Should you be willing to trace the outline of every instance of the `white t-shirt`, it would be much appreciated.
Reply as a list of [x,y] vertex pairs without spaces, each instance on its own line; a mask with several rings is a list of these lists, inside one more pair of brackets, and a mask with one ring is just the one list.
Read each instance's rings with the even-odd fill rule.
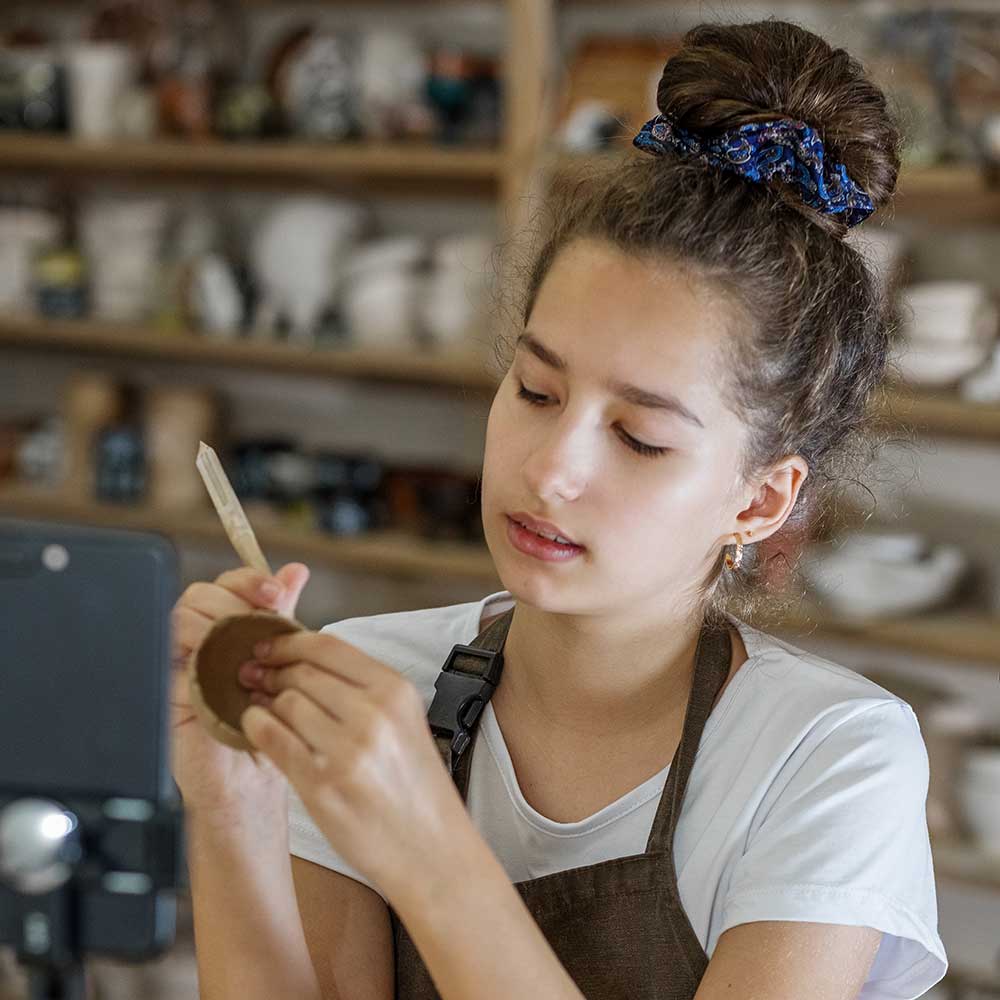
[[[731,617],[749,654],[706,720],[674,838],[679,891],[686,914],[709,959],[725,929],[754,920],[795,920],[869,926],[885,932],[861,1000],[913,1000],[943,978],[949,965],[937,928],[937,901],[926,813],[929,761],[917,719],[908,703],[853,670],[800,649]],[[553,822],[533,809],[522,795],[491,703],[483,711],[471,763],[467,803],[472,820],[514,882],[644,851],[669,766],[587,819],[570,823]],[[507,590],[470,603],[345,619],[322,628],[408,676],[430,705],[437,675],[454,643],[470,644],[481,631],[480,620],[507,610],[514,602]],[[379,891],[333,851],[292,789],[289,820],[291,853],[345,874]]]

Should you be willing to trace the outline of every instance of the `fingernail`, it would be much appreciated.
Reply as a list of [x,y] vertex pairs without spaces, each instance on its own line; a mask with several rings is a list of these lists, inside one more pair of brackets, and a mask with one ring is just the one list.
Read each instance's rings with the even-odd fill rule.
[[253,646],[254,655],[259,658],[264,658],[268,656],[271,651],[272,645],[270,641],[260,641]]
[[260,681],[264,671],[262,667],[252,661],[248,661],[239,667],[239,677],[242,682],[249,684],[254,684]]
[[262,597],[266,600],[273,600],[278,597],[281,592],[281,589],[279,585],[273,582],[268,581],[261,585],[259,592]]

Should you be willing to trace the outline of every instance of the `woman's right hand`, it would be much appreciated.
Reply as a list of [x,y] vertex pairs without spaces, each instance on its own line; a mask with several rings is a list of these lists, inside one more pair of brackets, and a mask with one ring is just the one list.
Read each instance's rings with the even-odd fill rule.
[[[190,660],[218,619],[263,609],[293,617],[299,597],[309,577],[309,569],[303,563],[288,563],[272,577],[247,567],[224,572],[213,582],[194,582],[184,591],[172,610],[172,771],[184,800],[185,809],[207,819],[224,823],[285,813],[286,805],[286,778],[269,759],[229,747],[214,739],[197,718],[190,701],[187,672]],[[267,584],[279,584],[280,591],[272,595],[262,589]]]

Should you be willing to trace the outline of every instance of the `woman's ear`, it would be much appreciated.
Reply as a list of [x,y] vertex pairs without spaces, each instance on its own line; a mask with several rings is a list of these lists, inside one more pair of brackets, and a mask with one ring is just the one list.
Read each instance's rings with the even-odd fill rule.
[[802,485],[808,475],[808,465],[799,455],[790,456],[773,466],[766,479],[761,482],[749,506],[738,514],[731,533],[745,536],[751,532],[750,542],[758,542],[777,532],[791,513]]

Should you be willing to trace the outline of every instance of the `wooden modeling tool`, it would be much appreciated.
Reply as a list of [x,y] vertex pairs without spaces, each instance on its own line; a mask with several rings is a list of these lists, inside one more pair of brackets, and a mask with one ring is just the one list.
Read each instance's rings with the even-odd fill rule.
[[[253,746],[245,737],[240,727],[241,714],[251,705],[250,691],[239,682],[238,673],[241,664],[253,658],[253,647],[258,641],[305,629],[298,621],[274,612],[260,610],[219,619],[214,625],[189,663],[189,689],[192,706],[200,721],[215,739],[233,748],[248,751],[256,762]],[[262,552],[243,509],[213,449],[201,441],[196,464],[229,539],[245,565],[272,576],[272,571]]]

